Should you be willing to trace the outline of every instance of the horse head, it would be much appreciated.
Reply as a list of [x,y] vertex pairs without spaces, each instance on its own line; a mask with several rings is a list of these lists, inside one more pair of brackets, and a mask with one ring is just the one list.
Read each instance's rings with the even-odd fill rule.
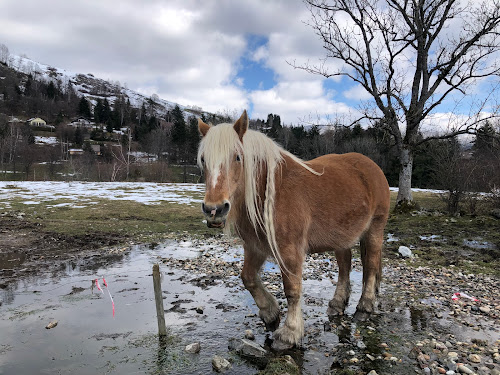
[[202,211],[206,218],[208,228],[224,228],[231,208],[231,203],[237,191],[242,188],[244,182],[243,159],[243,137],[248,128],[248,117],[245,110],[240,118],[233,124],[222,124],[215,126],[208,125],[198,118],[199,130],[202,136],[198,153],[198,163],[205,176],[206,184],[206,191],[202,206]]

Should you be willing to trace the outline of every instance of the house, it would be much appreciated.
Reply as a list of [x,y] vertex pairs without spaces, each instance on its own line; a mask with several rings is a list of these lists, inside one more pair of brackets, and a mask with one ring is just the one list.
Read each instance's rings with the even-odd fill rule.
[[84,128],[93,129],[95,125],[95,123],[85,118],[81,117],[76,119],[67,125],[70,125],[68,126],[80,127]]
[[27,121],[29,125],[34,126],[41,127],[45,127],[47,126],[46,121],[38,117],[30,119]]
[[82,155],[84,154],[84,150],[83,149],[75,148],[70,148],[68,151],[70,155],[76,156],[77,155]]

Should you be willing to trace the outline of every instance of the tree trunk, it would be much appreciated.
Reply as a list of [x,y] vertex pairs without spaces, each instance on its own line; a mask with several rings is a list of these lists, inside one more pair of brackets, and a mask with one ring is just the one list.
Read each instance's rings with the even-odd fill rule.
[[400,152],[400,162],[399,183],[398,194],[396,204],[399,205],[404,202],[411,203],[413,200],[411,189],[411,183],[413,163],[413,155],[409,148],[403,147]]

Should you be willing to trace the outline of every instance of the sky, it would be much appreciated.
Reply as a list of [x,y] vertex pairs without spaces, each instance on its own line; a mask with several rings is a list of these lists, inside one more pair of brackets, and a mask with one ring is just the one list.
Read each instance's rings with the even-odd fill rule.
[[345,78],[326,78],[292,67],[291,62],[300,65],[317,62],[326,55],[321,40],[307,24],[311,17],[308,9],[301,0],[105,0],[0,0],[0,43],[6,44],[11,54],[24,55],[35,61],[77,73],[91,73],[100,78],[116,81],[145,95],[157,94],[163,99],[185,105],[195,105],[211,112],[240,113],[244,108],[248,110],[251,118],[266,118],[269,113],[279,114],[284,124],[298,124],[331,121],[335,118],[356,116],[359,101],[368,99],[366,92]]
[[322,58],[324,54],[321,42],[310,27],[305,24],[310,18],[309,12],[301,0],[222,0],[212,1],[192,0],[170,1],[148,0],[91,0],[87,1],[49,0],[1,0],[0,8],[0,42],[8,46],[10,54],[25,55],[35,61],[77,73],[91,73],[100,78],[112,80],[147,95],[157,94],[163,99],[185,105],[197,105],[207,111],[237,113],[247,108],[252,118],[266,118],[269,113],[279,114],[284,123],[293,124],[348,112],[355,106],[354,102],[342,94],[353,84],[336,82],[293,68],[288,62],[304,63]]

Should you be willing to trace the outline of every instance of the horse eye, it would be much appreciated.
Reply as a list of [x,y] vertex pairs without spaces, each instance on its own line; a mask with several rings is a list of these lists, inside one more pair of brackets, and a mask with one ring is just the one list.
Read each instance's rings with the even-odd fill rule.
[[201,163],[204,164],[205,162],[205,160],[203,156],[201,158]]
[[237,162],[241,161],[241,159],[239,155],[236,156],[236,161],[239,161]]

